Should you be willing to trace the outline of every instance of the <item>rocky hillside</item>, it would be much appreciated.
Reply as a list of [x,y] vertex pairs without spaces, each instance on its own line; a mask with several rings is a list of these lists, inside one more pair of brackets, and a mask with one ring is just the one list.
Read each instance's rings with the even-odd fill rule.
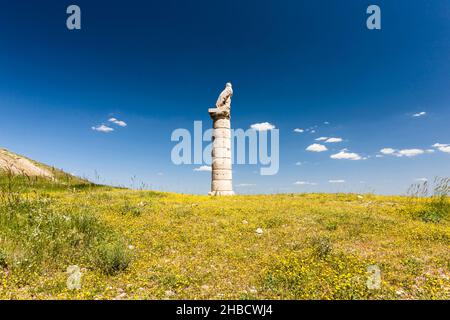
[[7,150],[2,148],[0,151],[0,170],[8,171],[16,175],[37,176],[44,177],[53,178],[53,174],[50,170],[39,164],[24,157],[11,152]]

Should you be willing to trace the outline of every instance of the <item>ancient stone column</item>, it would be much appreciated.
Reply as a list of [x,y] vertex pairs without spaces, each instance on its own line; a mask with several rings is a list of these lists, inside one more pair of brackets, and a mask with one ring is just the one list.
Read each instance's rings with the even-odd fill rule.
[[224,90],[221,93],[216,103],[216,108],[211,108],[208,110],[213,122],[213,133],[212,137],[213,141],[212,150],[212,178],[210,195],[215,195],[219,196],[226,195],[232,195],[234,194],[232,186],[232,166],[231,143],[231,129],[230,122],[231,100],[233,94],[232,83],[227,83]]
[[212,153],[212,173],[211,190],[210,195],[224,196],[227,195],[234,195],[232,184],[232,166],[231,143],[230,114],[228,110],[222,110],[217,108],[208,109],[213,122],[213,133],[212,140],[213,138]]

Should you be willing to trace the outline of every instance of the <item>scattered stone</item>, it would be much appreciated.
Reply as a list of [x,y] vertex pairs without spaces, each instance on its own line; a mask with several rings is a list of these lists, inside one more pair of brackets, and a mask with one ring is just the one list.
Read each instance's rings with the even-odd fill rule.
[[166,292],[165,290],[165,295],[169,297],[172,296],[176,295],[174,294],[176,293],[171,290],[167,290]]
[[129,250],[133,250],[136,248],[132,245],[129,245],[128,248]]
[[78,265],[71,265],[67,268],[66,272],[68,275],[67,282],[66,280],[66,285],[69,290],[77,290],[81,289],[81,280],[82,274]]
[[258,235],[262,235],[263,233],[263,229],[262,228],[258,228],[257,227],[256,232]]
[[244,224],[248,224],[248,221],[247,220],[243,220],[242,223]]
[[141,201],[138,205],[138,207],[145,207],[147,204],[147,202]]
[[400,289],[396,291],[396,294],[400,296],[405,294],[405,292],[401,289]]
[[120,294],[115,298],[118,299],[124,299],[126,297],[126,293],[124,292]]

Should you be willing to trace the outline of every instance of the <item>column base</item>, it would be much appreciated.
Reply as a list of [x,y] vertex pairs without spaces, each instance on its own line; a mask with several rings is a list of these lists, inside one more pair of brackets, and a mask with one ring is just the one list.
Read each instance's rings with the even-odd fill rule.
[[213,196],[231,196],[235,195],[234,191],[212,191],[208,193],[208,195]]

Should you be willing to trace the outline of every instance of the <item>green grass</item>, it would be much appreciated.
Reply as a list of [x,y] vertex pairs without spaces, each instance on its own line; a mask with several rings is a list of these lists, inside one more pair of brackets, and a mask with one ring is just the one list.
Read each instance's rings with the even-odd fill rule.
[[[5,299],[235,299],[450,299],[450,228],[448,198],[400,197],[346,194],[298,194],[239,196],[222,198],[131,190],[99,186],[80,180],[49,180],[2,177],[0,183],[0,298]],[[82,271],[81,290],[67,290],[67,270],[69,265],[78,265]],[[367,289],[368,266],[377,266],[381,271],[381,288],[376,290]],[[425,209],[433,213],[437,203],[440,219],[428,219],[416,213]],[[255,232],[259,228],[263,229],[262,235]]]

